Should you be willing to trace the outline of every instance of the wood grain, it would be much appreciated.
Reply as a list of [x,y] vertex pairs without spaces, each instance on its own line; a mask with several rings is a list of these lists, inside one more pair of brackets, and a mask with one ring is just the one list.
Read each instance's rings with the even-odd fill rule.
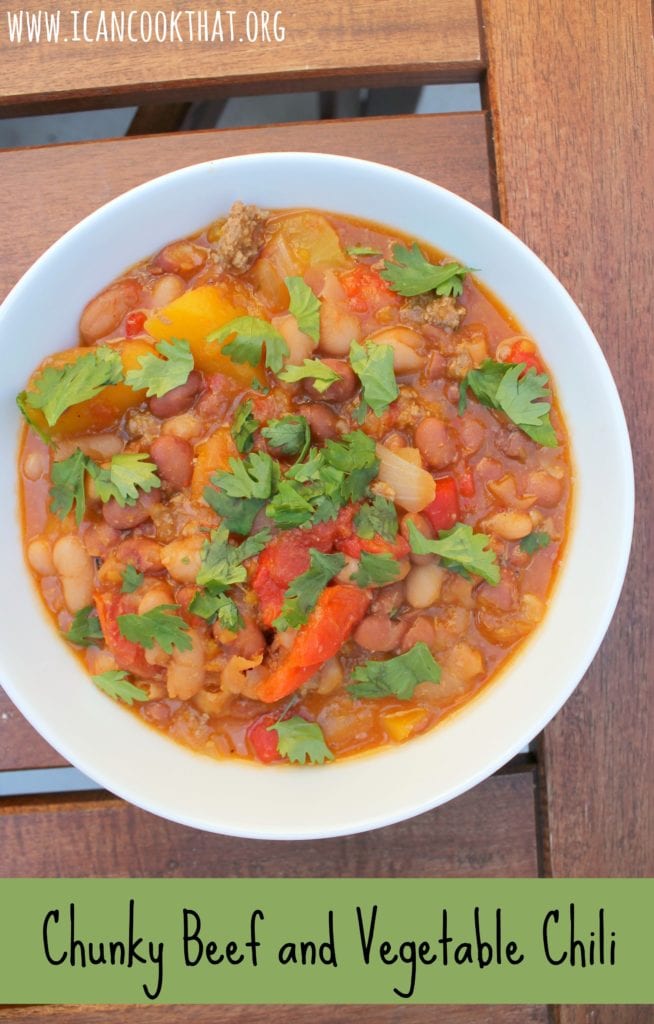
[[[88,16],[86,35],[97,36],[100,11],[112,9],[119,15],[135,9],[146,18],[161,10],[192,12],[214,9],[203,0],[165,5],[158,0],[116,0],[110,5],[98,0],[89,0],[83,5],[67,5],[58,0],[23,0],[16,8],[32,13],[62,11],[60,42],[10,43],[6,11],[0,17],[0,102],[4,115],[182,100],[262,92],[341,88],[349,86],[409,85],[441,81],[473,81],[482,73],[476,0],[417,0],[399,7],[395,0],[354,0],[347,4],[332,4],[311,0],[282,0],[268,9],[280,12],[278,26],[284,29],[284,40],[275,43],[272,22],[267,28],[272,41],[263,40],[264,26],[260,16],[250,23],[250,39],[258,28],[256,42],[249,42],[246,14],[251,7],[253,15],[267,5],[236,5],[232,42],[225,8],[222,12],[224,41],[202,42],[196,29],[191,41],[186,13],[177,24],[181,42],[174,31],[164,42],[85,41],[81,15],[77,34],[67,8],[78,7]],[[135,24],[133,34],[142,35]]]
[[182,1021],[187,1024],[289,1024],[350,1024],[354,1016],[373,1024],[432,1024],[436,1020],[441,1024],[547,1024],[547,1011],[545,1007],[505,1006],[441,1006],[435,1011],[434,1007],[410,1005],[402,1006],[183,1006],[113,1007],[43,1006],[0,1008],[0,1022],[19,1021],[23,1024],[41,1024],[45,1019],[61,1024],[78,1021],[82,1024],[122,1024],[128,1016],[130,1024],[170,1024]]
[[408,821],[383,829],[344,838],[302,842],[253,841],[219,836],[172,824],[105,794],[6,800],[0,808],[0,876],[71,877],[371,877],[536,876],[538,872],[535,829],[534,784],[533,771],[494,777],[449,804]]
[[[652,698],[652,562],[651,525],[654,418],[645,382],[654,380],[651,337],[653,260],[652,229],[654,156],[651,131],[651,102],[654,91],[651,7],[643,0],[633,0],[617,9],[609,0],[553,0],[545,6],[536,0],[487,0],[483,7],[489,62],[489,85],[502,219],[545,259],[577,300],[594,330],[618,383],[630,428],[635,460],[638,504],[631,568],[612,627],[583,684],[546,731],[542,747],[549,871],[556,876],[651,876],[654,872],[654,702]],[[649,1008],[565,1008],[559,1009],[560,1024],[644,1024],[652,1019]]]

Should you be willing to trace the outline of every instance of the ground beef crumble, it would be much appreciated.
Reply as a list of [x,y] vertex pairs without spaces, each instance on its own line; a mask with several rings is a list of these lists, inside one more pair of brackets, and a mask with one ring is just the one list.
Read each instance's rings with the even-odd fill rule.
[[265,240],[264,227],[269,215],[267,211],[262,211],[258,207],[237,201],[232,206],[214,248],[216,261],[223,271],[238,275],[247,272],[255,261]]

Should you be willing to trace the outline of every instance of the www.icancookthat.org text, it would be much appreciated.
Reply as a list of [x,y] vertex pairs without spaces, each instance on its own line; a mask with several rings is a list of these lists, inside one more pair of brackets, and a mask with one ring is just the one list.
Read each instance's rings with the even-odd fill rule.
[[286,30],[280,10],[241,10],[193,9],[174,11],[162,10],[63,9],[55,10],[14,8],[6,11],[0,21],[0,42],[11,45],[42,44],[58,45],[64,43],[125,44],[204,43],[217,45],[228,43],[283,43],[286,37]]

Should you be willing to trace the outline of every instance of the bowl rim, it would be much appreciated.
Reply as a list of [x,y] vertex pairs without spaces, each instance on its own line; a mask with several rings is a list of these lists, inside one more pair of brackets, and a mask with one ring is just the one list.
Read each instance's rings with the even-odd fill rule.
[[[196,813],[185,814],[179,807],[172,810],[155,797],[135,791],[102,768],[89,764],[76,742],[56,728],[13,679],[11,670],[7,671],[4,647],[0,646],[0,667],[6,692],[29,721],[68,761],[112,792],[143,809],[184,825],[228,835],[266,839],[313,839],[352,834],[384,827],[420,814],[450,800],[491,775],[534,738],[553,717],[579,683],[598,650],[616,608],[628,563],[633,530],[634,498],[633,460],[626,422],[617,390],[603,353],[590,328],[568,292],[539,257],[500,222],[464,198],[431,181],[387,165],[352,157],[298,152],[246,154],[212,160],[180,168],[135,186],[94,210],[53,243],[20,278],[0,307],[0,333],[5,319],[29,291],[33,280],[77,238],[83,244],[85,234],[113,212],[177,183],[219,169],[255,167],[263,163],[284,166],[290,161],[306,162],[308,167],[357,168],[363,173],[377,175],[423,193],[425,188],[446,202],[455,204],[499,233],[548,281],[594,354],[596,372],[601,376],[610,407],[607,416],[620,438],[623,488],[622,529],[615,553],[612,582],[602,599],[602,615],[597,617],[594,639],[576,659],[574,672],[544,711],[516,734],[512,743],[480,766],[461,773],[459,780],[428,800],[403,798],[404,803],[387,813],[359,814],[357,821],[333,819],[327,828],[305,827],[301,822],[278,829],[274,825],[248,826],[242,822],[211,822]],[[436,733],[456,725],[472,705],[479,707],[488,702],[503,677],[513,672],[535,643],[537,638],[531,635],[473,699],[424,735],[411,740],[411,747],[428,742]],[[393,756],[400,763],[395,748],[385,748],[342,760],[341,765],[361,765],[373,759],[379,764]],[[300,772],[297,766],[258,766],[232,758],[243,772],[265,772],[283,779],[284,774]],[[180,748],[172,740],[156,735],[167,745],[210,765],[224,763]],[[579,497],[575,492],[567,530],[573,532]],[[111,704],[106,710],[134,720],[140,733],[144,725]],[[553,590],[554,603],[559,592],[564,565],[559,567]],[[571,535],[567,537],[564,552],[564,563],[569,555]],[[302,776],[310,780],[318,769],[306,769]],[[572,461],[575,466],[577,452],[571,435]],[[340,764],[327,767],[326,774],[339,772]],[[338,213],[341,208],[324,204],[320,207]],[[54,627],[48,616],[47,623],[55,639]],[[542,635],[544,622],[534,632]],[[548,609],[545,622],[553,613]],[[308,790],[304,783],[297,789]],[[12,437],[12,453],[16,446]]]

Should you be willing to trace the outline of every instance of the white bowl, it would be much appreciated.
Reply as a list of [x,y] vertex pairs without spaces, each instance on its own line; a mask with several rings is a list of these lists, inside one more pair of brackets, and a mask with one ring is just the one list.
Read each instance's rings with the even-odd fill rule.
[[[72,763],[112,792],[154,813],[197,828],[245,837],[296,839],[348,834],[386,825],[433,808],[470,788],[504,764],[543,728],[575,688],[601,643],[617,602],[627,564],[633,519],[633,472],[628,434],[615,384],[595,338],[570,296],[537,257],[504,227],[468,202],[426,181],[388,167],[337,156],[283,153],[224,159],[182,169],[138,187],[99,209],[54,244],[20,280],[0,310],[0,341],[3,353],[0,418],[3,455],[0,465],[0,557],[4,578],[0,593],[0,677],[8,693],[35,728]],[[259,765],[236,760],[215,761],[180,747],[98,692],[45,613],[23,560],[16,483],[16,453],[20,427],[14,398],[45,355],[75,344],[78,316],[86,301],[127,267],[224,213],[236,198],[271,208],[310,206],[376,220],[431,243],[471,265],[537,341],[552,372],[573,446],[574,504],[565,556],[545,620],[505,670],[465,707],[431,731],[407,744],[319,768]]]

